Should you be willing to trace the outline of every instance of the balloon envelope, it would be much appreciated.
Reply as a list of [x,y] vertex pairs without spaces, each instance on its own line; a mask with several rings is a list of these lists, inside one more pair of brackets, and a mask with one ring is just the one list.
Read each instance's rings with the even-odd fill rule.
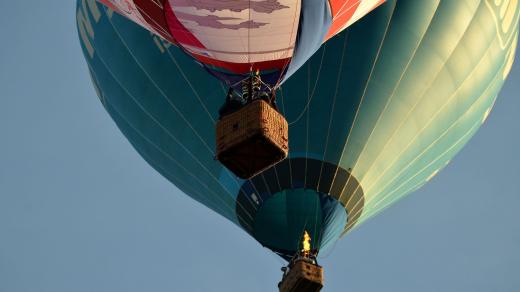
[[265,81],[274,87],[281,82],[285,75],[290,76],[318,49],[322,42],[338,33],[382,3],[384,0],[294,0],[231,1],[201,0],[196,1],[184,0],[99,0],[104,4],[147,29],[180,46],[189,54],[205,66],[208,71],[231,86],[243,78],[241,74],[259,70]]
[[328,41],[278,90],[278,105],[290,124],[290,153],[288,159],[248,181],[237,179],[214,159],[214,129],[225,88],[178,48],[92,1],[78,0],[77,16],[80,38],[94,86],[103,105],[132,145],[147,162],[185,193],[236,224],[265,246],[287,259],[298,250],[305,229],[312,236],[312,248],[323,250],[333,245],[340,237],[404,196],[418,189],[442,169],[476,132],[487,117],[511,68],[518,38],[519,1],[458,1],[410,0],[388,1],[361,20]]

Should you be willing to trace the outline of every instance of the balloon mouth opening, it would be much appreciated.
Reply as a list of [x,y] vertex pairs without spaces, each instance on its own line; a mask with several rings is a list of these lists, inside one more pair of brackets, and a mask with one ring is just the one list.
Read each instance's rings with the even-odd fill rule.
[[253,237],[261,244],[287,260],[291,259],[294,255],[303,250],[313,250],[317,253],[339,239],[347,220],[348,216],[346,211],[337,200],[326,194],[307,189],[299,188],[300,189],[285,190],[274,195],[265,201],[259,209],[254,218]]
[[288,260],[302,248],[301,243],[305,231],[309,232],[311,248],[323,252],[333,245],[343,233],[354,226],[363,212],[365,202],[363,189],[356,178],[349,171],[331,163],[306,157],[292,157],[267,170],[250,180],[244,182],[237,196],[236,211],[240,225],[261,244],[287,260]]

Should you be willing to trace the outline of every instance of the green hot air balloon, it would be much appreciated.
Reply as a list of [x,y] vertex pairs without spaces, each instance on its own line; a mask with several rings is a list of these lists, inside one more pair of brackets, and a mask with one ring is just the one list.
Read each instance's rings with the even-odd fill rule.
[[343,235],[406,195],[418,189],[442,169],[469,140],[486,119],[513,63],[518,36],[519,9],[517,1],[474,0],[456,1],[424,0],[397,0],[387,1],[365,17],[329,40],[277,90],[277,105],[289,123],[290,150],[288,159],[249,180],[238,179],[214,159],[215,139],[214,128],[226,88],[201,65],[176,46],[151,33],[95,1],[77,0],[77,20],[79,35],[92,80],[102,104],[132,145],[147,162],[186,194],[233,222],[270,250],[289,260],[300,248],[304,232],[309,231],[312,248],[322,251],[330,247]]

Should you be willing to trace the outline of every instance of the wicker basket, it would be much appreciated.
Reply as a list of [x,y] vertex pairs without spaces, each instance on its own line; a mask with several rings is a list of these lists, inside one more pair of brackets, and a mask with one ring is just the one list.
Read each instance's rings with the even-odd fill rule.
[[217,159],[231,171],[239,177],[245,179],[250,178],[286,158],[288,153],[288,124],[284,117],[263,100],[256,100],[237,111],[229,115],[225,116],[217,123],[216,130]]
[[288,273],[279,285],[279,292],[316,292],[320,291],[323,286],[323,268],[317,265],[302,260],[295,262]]

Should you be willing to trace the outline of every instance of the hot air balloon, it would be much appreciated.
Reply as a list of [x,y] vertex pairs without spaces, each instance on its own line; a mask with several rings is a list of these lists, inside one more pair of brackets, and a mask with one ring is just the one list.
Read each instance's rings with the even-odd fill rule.
[[319,47],[325,41],[385,1],[383,0],[345,0],[323,1],[277,0],[249,1],[179,0],[99,0],[104,4],[150,31],[175,44],[204,67],[209,73],[222,81],[227,89],[225,102],[219,112],[219,122],[216,126],[216,159],[241,178],[248,179],[284,159],[288,153],[288,124],[276,107],[276,90],[283,81],[297,70]]
[[487,118],[513,63],[518,37],[519,1],[483,1],[397,0],[387,1],[362,19],[331,37],[277,89],[278,107],[286,118],[291,137],[288,158],[251,179],[239,179],[214,159],[214,131],[222,96],[228,89],[208,73],[206,64],[193,61],[193,52],[182,50],[156,28],[153,34],[95,1],[77,0],[77,24],[83,50],[94,85],[102,104],[131,144],[148,163],[186,194],[229,220],[254,237],[261,245],[288,260],[301,250],[303,235],[308,232],[312,248],[320,252],[331,248],[338,239],[396,201],[418,189],[438,173],[471,138]]

